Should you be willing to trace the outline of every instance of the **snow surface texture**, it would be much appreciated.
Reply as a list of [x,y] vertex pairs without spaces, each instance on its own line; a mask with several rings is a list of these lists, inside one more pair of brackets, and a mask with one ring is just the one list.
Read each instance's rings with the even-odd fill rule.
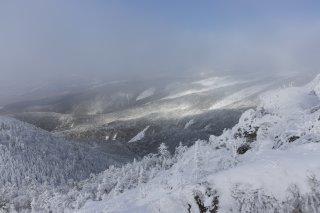
[[42,194],[35,194],[30,205],[32,212],[106,212],[111,213],[122,212],[215,212],[320,212],[320,206],[320,75],[315,80],[303,87],[290,87],[264,93],[261,97],[261,103],[255,110],[251,109],[245,112],[241,117],[238,124],[231,129],[225,130],[221,136],[211,136],[208,141],[198,141],[189,148],[180,145],[174,154],[169,153],[165,144],[161,144],[158,154],[150,154],[139,161],[135,161],[119,168],[113,167],[97,175],[92,175],[89,179],[69,185],[61,189],[49,188]]
[[144,129],[131,139],[128,143],[130,143],[138,141],[144,138],[145,134],[145,133],[149,128],[151,126],[148,126]]

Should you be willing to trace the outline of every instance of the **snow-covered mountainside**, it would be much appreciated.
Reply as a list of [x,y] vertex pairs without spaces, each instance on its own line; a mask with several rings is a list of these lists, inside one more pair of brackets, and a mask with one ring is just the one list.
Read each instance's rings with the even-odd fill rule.
[[158,153],[145,156],[142,160],[133,162],[119,168],[113,167],[76,184],[75,188],[65,188],[62,192],[55,189],[37,196],[33,200],[31,207],[34,211],[42,212],[51,210],[55,212],[179,212],[320,212],[320,80],[320,75],[304,87],[289,87],[266,92],[260,96],[260,105],[255,109],[250,109],[243,113],[237,125],[230,129],[226,130],[219,136],[211,136],[208,141],[199,140],[192,146],[188,148],[182,145],[177,148],[174,154],[169,153],[165,144],[161,144]]
[[[95,82],[91,85],[83,86],[80,92],[58,94],[45,98],[19,102],[4,106],[0,113],[7,115],[32,124],[65,138],[83,142],[99,148],[108,153],[122,153],[131,157],[142,157],[147,154],[156,152],[159,145],[165,141],[171,153],[181,141],[183,145],[190,146],[198,139],[208,140],[210,135],[220,135],[225,128],[230,128],[234,126],[243,112],[247,109],[257,105],[259,95],[269,89],[278,87],[294,82],[299,84],[302,76],[285,76],[277,78],[266,78],[250,74],[242,79],[229,76],[215,76],[211,73],[199,75],[156,79],[121,81],[108,81]],[[143,137],[139,137],[139,143],[127,143],[149,126]]]
[[50,133],[26,123],[10,118],[0,116],[0,203],[19,203],[16,207],[21,208],[28,207],[28,203],[37,190],[44,190],[38,185],[47,185],[52,187],[56,187],[88,178],[91,173],[97,173],[103,171],[110,165],[119,165],[129,160],[118,156],[109,155],[80,144],[65,140],[54,136]]
[[[235,179],[225,182],[219,182],[218,175],[228,174],[240,179],[253,179],[243,177],[261,168],[274,174],[271,169],[264,169],[265,165],[272,168],[271,158],[277,159],[288,154],[289,165],[294,156],[304,145],[294,148],[296,144],[315,141],[318,133],[313,133],[311,139],[305,135],[311,135],[306,131],[316,131],[316,126],[311,119],[318,119],[318,87],[317,79],[303,88],[290,86],[270,92],[265,91],[288,82],[292,79],[240,81],[225,77],[208,77],[186,82],[167,82],[163,85],[150,82],[135,89],[136,84],[118,82],[99,84],[86,91],[58,98],[27,102],[5,106],[1,113],[26,121],[51,132],[44,131],[29,124],[1,116],[0,142],[3,155],[0,171],[4,174],[0,179],[2,183],[0,204],[0,209],[34,211],[38,212],[95,211],[94,205],[100,206],[98,210],[107,209],[111,212],[125,212],[133,209],[137,212],[152,212],[159,208],[164,212],[172,212],[169,206],[185,211],[195,212],[213,208],[222,212],[226,209],[223,205],[234,205],[234,196],[231,192],[238,183]],[[213,190],[216,194],[208,198],[206,194],[195,195],[197,189],[202,190]],[[75,139],[86,143],[76,143],[52,135]],[[121,166],[126,161],[135,156],[140,160]],[[128,200],[128,209],[123,209],[121,199]],[[171,205],[167,206],[164,198],[174,201],[176,207]],[[91,105],[95,110],[102,109],[101,113],[90,114]],[[239,181],[240,185],[253,184],[252,194],[258,185]],[[256,110],[249,110],[242,114],[248,107],[254,107],[260,103]],[[112,202],[120,206],[112,209]],[[256,176],[257,180],[268,182],[262,178]],[[243,170],[245,174],[240,175],[238,170]],[[279,202],[283,198],[273,197]],[[305,151],[309,156],[313,156],[311,152]],[[232,206],[233,212],[239,207]],[[131,194],[140,195],[131,198]],[[109,164],[113,166],[105,170]],[[158,202],[165,204],[154,204]]]

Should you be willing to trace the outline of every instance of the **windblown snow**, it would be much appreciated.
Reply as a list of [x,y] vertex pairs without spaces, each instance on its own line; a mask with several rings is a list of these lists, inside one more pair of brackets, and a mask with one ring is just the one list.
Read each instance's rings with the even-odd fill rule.
[[182,91],[177,91],[163,98],[161,99],[163,100],[174,99],[183,97],[188,95],[197,94],[205,92],[212,91],[216,89],[224,87],[228,87],[236,85],[243,83],[245,83],[245,81],[238,81],[230,79],[226,77],[215,77],[213,78],[209,78],[198,81],[192,82],[191,87],[192,88]]
[[[91,212],[126,213],[137,212],[141,213],[158,212],[224,212],[320,212],[320,79],[320,75],[303,87],[288,87],[263,93],[260,97],[260,105],[255,109],[250,109],[243,113],[237,125],[230,129],[226,130],[219,136],[212,136],[207,140],[198,140],[192,147],[178,146],[175,153],[170,153],[164,143],[159,146],[158,153],[151,154],[120,167],[111,166],[106,170],[85,180],[63,185],[58,189],[47,186],[45,191],[35,191],[27,196],[17,195],[20,199],[13,203],[8,202],[3,205],[10,210],[20,208],[26,211],[41,212]],[[149,126],[148,126],[128,142],[141,141]],[[241,91],[245,95],[251,95],[256,89],[252,88],[247,91]],[[18,204],[25,200],[25,206]]]
[[144,91],[140,94],[137,96],[136,101],[137,101],[147,98],[151,96],[155,93],[155,88],[150,88]]
[[211,110],[227,107],[228,106],[234,104],[247,98],[255,94],[257,94],[261,92],[269,86],[270,86],[270,84],[266,84],[266,85],[253,86],[248,88],[243,89],[235,93],[228,96],[221,100],[220,100],[210,107]]

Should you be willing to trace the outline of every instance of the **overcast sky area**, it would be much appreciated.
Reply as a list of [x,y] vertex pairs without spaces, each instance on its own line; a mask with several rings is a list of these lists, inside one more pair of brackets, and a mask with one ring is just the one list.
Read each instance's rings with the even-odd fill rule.
[[3,94],[5,88],[21,87],[41,82],[58,81],[62,79],[77,78],[87,79],[102,78],[113,80],[159,76],[172,74],[179,75],[212,71],[222,74],[240,75],[245,72],[266,73],[273,75],[292,72],[309,73],[319,73],[320,61],[320,1],[294,0],[239,1],[235,0],[189,1],[110,0],[27,0],[0,0],[0,83]]

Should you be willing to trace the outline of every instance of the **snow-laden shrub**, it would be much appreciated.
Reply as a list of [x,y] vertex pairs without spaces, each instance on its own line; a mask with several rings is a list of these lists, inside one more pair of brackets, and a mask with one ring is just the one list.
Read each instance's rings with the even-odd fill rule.
[[63,212],[64,209],[78,209],[84,205],[87,200],[101,200],[116,196],[124,192],[146,183],[151,179],[155,178],[160,171],[167,170],[179,159],[187,149],[186,147],[181,144],[176,150],[175,154],[171,155],[165,144],[160,144],[159,151],[157,154],[150,154],[146,156],[139,161],[134,160],[132,163],[129,163],[121,167],[116,167],[112,166],[107,170],[97,175],[93,175],[87,180],[76,183],[73,189],[68,189],[68,187],[64,187],[44,192],[33,199],[33,211],[46,211],[50,210],[58,212]]

